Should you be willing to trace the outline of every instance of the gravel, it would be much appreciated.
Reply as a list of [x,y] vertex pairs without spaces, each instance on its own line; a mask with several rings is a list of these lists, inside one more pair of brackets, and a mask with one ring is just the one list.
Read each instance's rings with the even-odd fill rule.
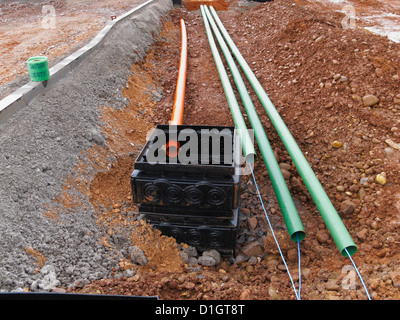
[[[91,280],[109,277],[111,269],[118,264],[118,252],[110,250],[99,242],[101,230],[88,199],[82,198],[82,206],[86,211],[71,209],[54,220],[42,215],[45,211],[44,204],[52,202],[61,190],[60,181],[64,181],[79,159],[80,152],[94,145],[107,143],[106,138],[102,135],[99,120],[99,105],[108,105],[118,109],[126,102],[120,92],[130,72],[132,64],[143,58],[155,39],[152,34],[159,34],[161,27],[160,19],[172,6],[172,2],[163,0],[155,0],[152,4],[118,24],[111,32],[101,48],[81,62],[79,66],[47,91],[31,101],[29,105],[0,127],[0,280],[0,292],[21,292],[27,288],[32,291],[48,291],[57,286],[83,286]],[[95,170],[89,166],[88,170]],[[119,249],[129,251],[123,247]]]

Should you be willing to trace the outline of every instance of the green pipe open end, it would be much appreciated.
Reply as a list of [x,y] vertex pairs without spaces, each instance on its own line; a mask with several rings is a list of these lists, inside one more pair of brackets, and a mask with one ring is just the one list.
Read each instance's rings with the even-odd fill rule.
[[306,234],[304,231],[299,231],[292,233],[290,236],[291,240],[295,242],[300,241],[301,241],[305,238]]
[[250,164],[254,164],[256,162],[257,158],[258,158],[256,153],[249,153],[244,157],[246,161],[246,162]]
[[242,121],[239,120],[238,125],[235,129],[237,139],[239,144],[241,148],[241,151],[244,157],[245,161],[253,164],[257,161],[258,157],[254,147],[254,143],[247,128],[239,129],[241,127],[245,126],[244,122],[241,124]]
[[355,245],[350,245],[352,246],[348,246],[342,250],[341,251],[342,256],[347,257],[351,256],[357,252],[357,246]]

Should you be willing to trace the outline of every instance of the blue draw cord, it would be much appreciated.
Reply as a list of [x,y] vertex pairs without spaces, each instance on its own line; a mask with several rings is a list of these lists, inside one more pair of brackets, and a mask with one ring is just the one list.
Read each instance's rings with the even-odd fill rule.
[[[300,242],[296,234],[297,239],[298,253],[298,259],[299,281],[299,287],[297,292],[294,283],[283,255],[278,242],[276,238],[270,221],[263,202],[253,170],[250,162],[248,162],[252,175],[259,198],[265,215],[272,233],[274,239],[277,245],[280,254],[286,268],[296,296],[297,300],[301,300],[300,296],[301,288],[301,261],[300,246]],[[360,279],[369,300],[371,300],[369,293],[359,271],[347,249],[345,248],[347,255],[351,261]]]
[[298,296],[300,300],[301,284],[301,261],[300,246],[300,242],[298,238],[298,235],[296,234],[298,249],[298,265],[299,277],[299,281]]
[[359,273],[358,269],[355,264],[355,263],[351,257],[351,256],[346,248],[343,249],[346,251],[347,255],[351,261],[360,279],[366,293],[369,301],[370,300],[371,300],[369,293],[363,280],[360,273]]
[[299,266],[299,289],[297,293],[294,283],[294,282],[290,273],[287,265],[281,250],[278,242],[276,238],[270,221],[261,196],[252,167],[250,162],[248,161],[249,166],[251,170],[252,175],[258,195],[265,215],[269,225],[272,234],[279,251],[281,257],[286,268],[288,274],[295,293],[297,300],[301,300],[300,296],[301,282],[301,274],[300,249],[300,245],[299,240],[297,235],[298,252]]

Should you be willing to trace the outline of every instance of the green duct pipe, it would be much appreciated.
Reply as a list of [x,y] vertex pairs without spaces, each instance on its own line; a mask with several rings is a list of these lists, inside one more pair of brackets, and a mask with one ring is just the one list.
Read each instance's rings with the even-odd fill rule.
[[281,171],[263,127],[240,73],[219,30],[206,6],[202,6],[214,33],[225,57],[230,69],[252,127],[261,153],[268,172],[279,204],[291,239],[292,241],[303,240],[305,235],[303,226]]
[[348,231],[340,218],[333,205],[316,176],[293,137],[260,83],[232,40],[222,23],[213,7],[211,7],[211,12],[219,28],[232,52],[256,93],[275,128],[293,161],[308,190],[316,205],[342,256],[353,255],[358,250]]
[[203,15],[204,24],[205,24],[208,37],[211,48],[217,67],[228,103],[232,116],[233,120],[235,124],[236,131],[239,137],[241,144],[243,153],[246,159],[246,161],[248,158],[250,162],[254,162],[256,159],[256,154],[253,142],[248,131],[239,106],[237,102],[236,98],[225,69],[221,58],[219,55],[218,50],[215,44],[207,19]]

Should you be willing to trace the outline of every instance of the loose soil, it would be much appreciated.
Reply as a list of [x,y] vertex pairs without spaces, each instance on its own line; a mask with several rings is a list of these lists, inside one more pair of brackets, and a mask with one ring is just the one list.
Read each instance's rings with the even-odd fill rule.
[[[358,252],[353,256],[373,300],[400,299],[399,238],[400,214],[400,117],[400,45],[361,29],[343,29],[341,24],[344,14],[303,1],[282,0],[258,4],[251,8],[235,1],[228,1],[229,9],[217,12],[241,52],[250,65],[284,120],[325,189],[358,247]],[[179,62],[180,40],[179,20],[183,18],[187,23],[189,51],[184,123],[200,125],[234,125],[209,46],[200,11],[175,7],[166,18],[162,32],[144,60],[132,66],[132,75],[127,79],[123,94],[130,102],[119,110],[101,105],[103,130],[108,143],[92,148],[82,155],[83,161],[76,166],[74,179],[66,179],[65,190],[74,190],[87,196],[98,213],[99,224],[108,226],[102,241],[108,247],[107,237],[130,225],[132,243],[142,249],[149,263],[141,267],[124,257],[115,271],[116,276],[125,270],[135,270],[135,275],[93,281],[86,286],[67,288],[66,292],[108,294],[157,296],[161,299],[185,299],[192,300],[225,299],[292,300],[296,298],[287,273],[271,235],[251,177],[243,176],[241,186],[241,219],[235,259],[225,258],[215,267],[198,266],[194,268],[183,261],[180,254],[185,245],[163,235],[140,219],[129,219],[138,212],[130,193],[129,178],[136,158],[146,141],[147,134],[155,125],[168,123],[171,114]],[[278,161],[284,169],[287,182],[305,227],[306,237],[301,243],[301,296],[303,300],[323,299],[336,300],[366,300],[365,291],[356,275],[347,272],[351,260],[341,256],[285,148],[253,91],[250,92]],[[298,286],[298,271],[297,243],[290,241],[264,164],[259,160],[256,164],[255,173],[271,222],[292,276]],[[56,200],[65,207],[80,205],[65,191]],[[371,106],[365,106],[362,98],[367,95],[375,95],[379,101]],[[96,164],[98,171],[90,177],[85,170],[86,161]],[[63,213],[49,210],[49,219]],[[354,279],[355,287],[346,286],[348,279]],[[110,165],[110,154],[118,160]]]

